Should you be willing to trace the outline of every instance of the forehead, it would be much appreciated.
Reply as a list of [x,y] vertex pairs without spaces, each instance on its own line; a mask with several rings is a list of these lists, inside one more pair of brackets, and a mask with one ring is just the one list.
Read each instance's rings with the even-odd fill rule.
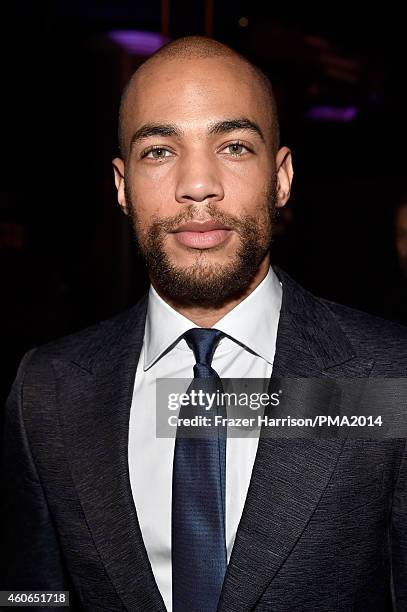
[[176,123],[186,130],[199,130],[215,120],[237,117],[246,117],[264,125],[270,121],[270,113],[265,102],[265,95],[252,70],[240,59],[215,57],[211,58],[158,60],[142,67],[136,76],[127,96],[123,116],[123,125],[126,136],[132,131],[149,122],[167,122]]

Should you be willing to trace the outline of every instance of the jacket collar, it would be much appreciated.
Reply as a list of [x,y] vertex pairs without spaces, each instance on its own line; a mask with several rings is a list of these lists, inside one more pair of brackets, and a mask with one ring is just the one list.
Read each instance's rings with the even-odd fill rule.
[[329,373],[339,376],[351,376],[364,375],[371,367],[373,363],[363,358],[359,358],[357,351],[343,331],[333,313],[329,308],[326,302],[316,297],[297,283],[285,272],[278,267],[274,267],[275,271],[283,285],[283,296],[277,338],[276,358],[272,375],[283,376],[310,377]]

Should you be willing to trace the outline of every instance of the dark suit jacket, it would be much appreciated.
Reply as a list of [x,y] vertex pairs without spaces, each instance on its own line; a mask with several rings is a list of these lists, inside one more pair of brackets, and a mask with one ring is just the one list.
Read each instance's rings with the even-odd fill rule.
[[[143,541],[131,492],[128,467],[128,425],[135,371],[142,345],[147,302],[145,297],[135,306],[113,318],[30,351],[23,357],[6,406],[3,485],[2,554],[4,564],[0,589],[71,589],[71,610],[160,612],[166,609],[156,585]],[[407,456],[405,439],[370,440],[318,439],[260,439],[245,505],[223,587],[218,612],[270,611],[275,612],[362,612],[407,611]],[[407,329],[313,296],[276,267],[283,284],[283,301],[278,330],[274,370],[275,376],[401,377],[407,373]]]

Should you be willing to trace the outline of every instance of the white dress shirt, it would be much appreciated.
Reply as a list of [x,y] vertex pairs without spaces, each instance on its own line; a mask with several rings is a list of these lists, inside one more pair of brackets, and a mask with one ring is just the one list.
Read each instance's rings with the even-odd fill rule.
[[[194,355],[183,338],[176,342],[187,330],[198,326],[166,304],[151,285],[149,293],[148,307],[143,345],[136,373],[130,417],[128,456],[131,488],[143,538],[154,576],[168,611],[172,612],[171,533],[172,472],[175,437],[169,438],[156,438],[156,378],[178,378],[189,379],[193,378]],[[222,378],[267,378],[271,377],[282,296],[281,284],[270,266],[268,274],[252,293],[213,326],[230,336],[222,338],[215,351],[212,366]],[[227,439],[226,460],[226,542],[228,563],[245,501],[258,444],[258,435],[249,437],[232,437]]]

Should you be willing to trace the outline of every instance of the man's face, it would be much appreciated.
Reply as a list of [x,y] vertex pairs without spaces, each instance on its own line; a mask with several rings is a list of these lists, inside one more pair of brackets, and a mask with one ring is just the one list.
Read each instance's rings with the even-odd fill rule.
[[407,278],[407,204],[404,204],[397,210],[395,218],[395,230],[396,248],[398,255],[400,265],[403,272]]
[[125,165],[119,160],[115,160],[119,202],[131,219],[139,246],[146,259],[152,281],[160,291],[179,303],[218,306],[244,291],[253,279],[261,266],[267,266],[274,208],[286,202],[277,189],[278,182],[267,106],[262,100],[264,95],[259,85],[245,66],[236,60],[198,59],[159,61],[138,75],[134,92],[130,92],[126,109],[124,125],[128,153]]

